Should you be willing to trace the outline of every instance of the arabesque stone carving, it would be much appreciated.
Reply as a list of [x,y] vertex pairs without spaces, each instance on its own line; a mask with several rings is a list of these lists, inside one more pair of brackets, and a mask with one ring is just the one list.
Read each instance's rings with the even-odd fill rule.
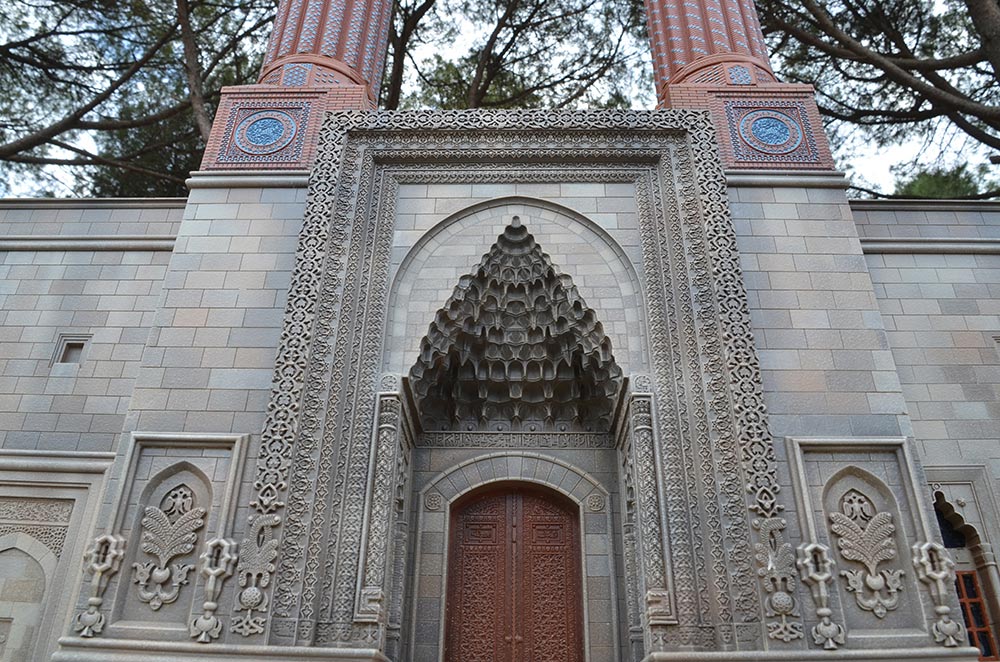
[[936,618],[930,629],[936,642],[946,647],[956,647],[962,645],[965,639],[965,628],[961,623],[951,618],[951,608],[948,603],[948,597],[954,585],[955,578],[954,569],[955,563],[948,555],[943,545],[935,542],[915,543],[912,548],[913,564],[919,580],[927,585],[933,604]]
[[802,582],[810,589],[815,605],[815,614],[821,621],[812,627],[811,633],[815,644],[827,650],[833,650],[846,643],[846,632],[843,626],[832,620],[833,611],[830,607],[829,585],[833,580],[832,570],[834,562],[829,555],[829,547],[819,543],[806,543],[798,547],[798,557],[796,562],[799,569]]
[[189,627],[190,636],[200,643],[210,643],[220,636],[223,622],[217,617],[218,599],[225,579],[232,575],[238,552],[237,544],[233,540],[224,538],[214,538],[206,543],[205,550],[200,557],[200,572],[205,578],[203,612],[192,620]]
[[767,595],[765,606],[767,615],[778,619],[768,623],[768,633],[770,638],[787,642],[803,637],[803,624],[799,621],[790,619],[799,617],[794,597],[796,586],[793,570],[795,561],[795,553],[792,545],[779,536],[771,536],[771,529],[783,530],[784,522],[777,518],[770,518],[757,524],[762,540],[755,544],[756,557],[759,565],[758,574],[764,578]]
[[138,598],[156,612],[162,605],[176,602],[182,586],[188,583],[187,575],[195,568],[193,563],[170,563],[173,559],[189,554],[195,547],[198,536],[197,532],[204,524],[205,508],[195,507],[193,493],[186,485],[180,485],[166,494],[159,507],[147,506],[141,524],[142,531],[140,547],[143,552],[156,557],[156,561],[137,562],[133,564],[133,580],[138,586]]
[[[371,642],[374,625],[354,622],[359,564],[365,543],[364,495],[381,365],[394,229],[396,194],[401,181],[425,183],[554,182],[627,182],[635,185],[652,361],[650,387],[665,410],[653,423],[658,439],[672,441],[653,448],[662,463],[666,493],[661,498],[671,543],[678,627],[657,624],[646,640],[648,651],[670,646],[760,645],[764,587],[755,580],[753,544],[761,537],[776,551],[784,541],[776,466],[726,190],[710,118],[705,112],[577,111],[455,112],[422,111],[401,113],[330,113],[327,118],[294,267],[267,419],[259,447],[251,507],[261,545],[279,539],[280,556],[254,580],[259,605],[269,604],[275,637],[307,645]],[[265,632],[266,615],[254,607],[254,627],[242,627],[249,614],[234,614],[234,631],[248,636]],[[651,536],[638,525],[637,565],[643,566]],[[701,584],[707,565],[738,569],[712,575],[710,585]],[[716,466],[701,480],[696,464]],[[689,399],[703,393],[703,415]],[[448,149],[450,162],[440,163],[441,149]],[[694,498],[706,508],[684,508]],[[237,613],[250,606],[237,598]],[[747,506],[757,518],[752,528]]]
[[246,612],[233,619],[230,628],[232,632],[245,636],[263,633],[266,621],[262,614],[268,610],[268,598],[264,590],[270,582],[271,574],[275,571],[274,561],[277,556],[278,541],[268,535],[270,528],[278,524],[278,517],[274,515],[261,515],[251,518],[248,524],[246,534],[240,545],[241,550],[237,567],[238,583],[242,590],[237,595],[236,612]]
[[842,570],[840,574],[847,580],[847,591],[854,593],[857,604],[861,609],[871,612],[878,618],[884,618],[888,611],[896,610],[900,601],[898,594],[902,587],[903,569],[878,569],[881,563],[895,559],[898,554],[894,538],[895,527],[892,521],[892,514],[884,511],[878,512],[870,498],[853,489],[846,492],[840,500],[841,512],[830,513],[831,527],[834,534],[839,537],[838,546],[843,559],[861,564],[863,569]]

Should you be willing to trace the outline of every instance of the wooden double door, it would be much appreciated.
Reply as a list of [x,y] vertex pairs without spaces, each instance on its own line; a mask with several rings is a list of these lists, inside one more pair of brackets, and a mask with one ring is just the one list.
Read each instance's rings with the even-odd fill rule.
[[582,582],[579,518],[577,506],[557,493],[518,485],[475,492],[454,505],[451,512],[445,643],[445,662],[583,662]]

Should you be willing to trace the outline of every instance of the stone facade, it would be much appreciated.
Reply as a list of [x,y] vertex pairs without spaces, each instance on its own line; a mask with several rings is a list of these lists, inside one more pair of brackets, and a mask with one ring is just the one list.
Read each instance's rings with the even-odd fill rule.
[[[980,587],[987,631],[1000,615],[1000,581],[992,546],[998,533],[997,366],[1000,205],[849,203],[831,163],[809,90],[773,80],[749,3],[688,2],[683,26],[676,2],[649,3],[663,111],[378,112],[370,110],[388,3],[284,2],[259,85],[226,92],[201,172],[193,173],[187,201],[0,201],[0,660],[341,660],[448,661],[457,558],[456,518],[473,499],[497,489],[549,494],[572,519],[582,657],[589,661],[976,658],[962,625],[971,608],[954,594],[955,567]],[[523,659],[516,627],[507,637],[509,659]],[[699,45],[715,24],[727,26],[707,51]],[[689,38],[673,62],[668,46]]]
[[[196,175],[186,209],[174,201],[86,203],[5,202],[7,307],[5,352],[4,379],[9,391],[3,464],[4,496],[38,514],[0,516],[24,577],[44,576],[40,613],[11,631],[9,650],[53,651],[56,641],[35,633],[62,630],[60,659],[105,659],[117,655],[251,658],[266,645],[292,659],[321,648],[333,659],[373,659],[379,647],[393,659],[439,659],[447,504],[481,483],[526,480],[564,493],[578,502],[583,522],[589,660],[667,659],[677,647],[726,652],[890,649],[937,658],[961,650],[935,643],[934,602],[959,613],[947,593],[940,599],[910,560],[937,538],[932,493],[980,537],[980,562],[990,556],[998,460],[989,439],[995,384],[991,276],[997,206],[848,203],[835,176],[729,174],[720,212],[731,221],[771,435],[774,467],[775,529],[753,511],[756,501],[726,502],[720,419],[701,419],[718,385],[685,383],[683,398],[663,395],[661,358],[703,362],[712,342],[696,319],[723,304],[714,285],[703,313],[695,313],[698,298],[665,299],[677,325],[690,309],[693,337],[674,330],[677,349],[660,350],[651,278],[693,278],[683,292],[699,282],[688,250],[666,253],[669,266],[650,270],[648,166],[540,163],[478,174],[453,160],[445,172],[410,158],[366,171],[364,151],[408,149],[372,140],[362,122],[356,174],[367,187],[391,177],[348,232],[327,229],[327,247],[343,243],[344,269],[297,269],[312,243],[309,225],[335,218],[324,201],[346,200],[315,183],[307,212],[305,178]],[[431,317],[516,214],[601,319],[631,392],[613,435],[420,431],[404,382],[379,375],[406,375]],[[357,472],[362,502],[386,524],[375,529],[337,483],[315,482],[341,464],[334,441],[358,421],[328,408],[349,392],[325,370],[359,369],[356,361],[337,369],[336,342],[308,339],[332,331],[372,342],[371,383],[351,397],[390,434],[366,450]],[[885,512],[894,530],[892,559],[873,571],[900,571],[895,597],[870,593],[852,591],[843,571],[870,572],[837,545],[850,530],[830,520],[851,492],[868,498],[872,515]],[[182,484],[192,493],[190,531],[165,515],[166,528],[195,539],[169,559],[144,550],[151,511],[168,512],[167,494]],[[359,293],[330,308],[330,322],[310,324],[304,354],[288,354],[299,317],[290,293],[305,278],[322,291]],[[301,406],[290,451],[264,448],[280,419],[282,354],[306,361],[288,385],[318,388]],[[606,127],[588,139],[632,135],[633,150],[671,150],[672,136],[638,139],[628,122],[577,116]],[[93,426],[110,388],[125,389],[115,422],[125,431],[102,439]],[[637,534],[645,529],[642,480],[668,520],[660,545]],[[356,560],[345,571],[329,565],[354,513],[361,515]],[[673,438],[692,443],[689,468],[662,482],[642,466],[668,471]],[[759,559],[729,555],[758,541],[772,570],[781,558],[809,569],[757,574]],[[402,485],[383,505],[365,488],[382,464]],[[136,565],[185,566],[183,580],[141,584]],[[286,468],[284,492],[267,492],[261,469],[274,451]],[[382,282],[381,322],[344,307],[374,295]],[[87,537],[65,527],[83,527],[108,563],[80,562]],[[557,125],[527,116],[496,129],[530,122],[540,145]],[[693,498],[698,523],[670,524],[679,504]],[[697,429],[715,425],[713,450],[699,457]],[[698,117],[663,114],[643,120],[689,127]],[[667,561],[662,581],[641,562],[649,553]],[[402,115],[381,125],[414,121],[433,129],[435,116]],[[94,600],[101,630],[83,637]],[[711,213],[702,186],[692,189],[700,214]],[[140,349],[130,350],[122,334],[141,328]],[[345,603],[336,601],[337,571],[345,574]],[[60,575],[80,591],[51,593]],[[355,588],[357,576],[368,576],[382,591]],[[351,245],[386,248],[352,258]],[[84,344],[81,354],[65,355],[67,340]],[[333,290],[314,280],[321,275],[340,280]],[[715,542],[712,530],[747,542]],[[313,423],[310,401],[327,410]],[[345,136],[342,120],[330,120],[330,130]],[[727,332],[717,347],[732,358]],[[345,323],[372,325],[360,336]],[[793,599],[783,614],[778,591]],[[383,281],[349,276],[382,272]],[[474,127],[497,121],[470,115]],[[329,247],[312,259],[335,259]],[[350,175],[330,171],[333,184]],[[302,478],[312,487],[288,489]]]

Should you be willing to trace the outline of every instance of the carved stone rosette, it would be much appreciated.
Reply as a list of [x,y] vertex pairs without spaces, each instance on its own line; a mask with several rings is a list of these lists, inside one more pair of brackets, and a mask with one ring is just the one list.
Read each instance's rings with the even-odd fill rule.
[[237,558],[238,547],[234,540],[223,538],[214,538],[206,543],[205,550],[200,557],[200,571],[205,580],[202,613],[194,618],[189,625],[190,636],[200,643],[210,643],[220,636],[223,622],[217,617],[218,599],[225,579],[232,575]]
[[935,542],[915,543],[912,548],[912,561],[919,580],[927,585],[934,607],[936,619],[930,629],[935,641],[946,647],[958,647],[965,641],[965,628],[961,623],[951,618],[951,608],[948,603],[948,598],[955,581],[954,562],[941,544]]
[[804,543],[798,547],[797,564],[802,582],[810,589],[815,606],[815,614],[821,620],[811,630],[814,643],[828,650],[835,650],[838,646],[846,644],[846,632],[843,626],[832,620],[833,611],[830,607],[829,585],[833,582],[833,570],[834,562],[829,555],[829,547],[819,543]]
[[74,618],[73,628],[81,637],[90,638],[102,632],[105,624],[105,618],[99,609],[103,603],[103,596],[111,577],[119,570],[125,551],[125,541],[122,536],[114,534],[104,534],[95,539],[85,555],[85,572],[91,576],[88,607]]
[[841,512],[830,513],[831,531],[839,538],[837,544],[843,559],[863,565],[862,569],[843,570],[840,574],[846,579],[848,592],[854,593],[857,605],[863,610],[871,612],[878,618],[884,618],[888,611],[896,610],[899,603],[898,593],[902,588],[903,569],[878,569],[881,563],[895,559],[897,555],[892,514],[884,511],[878,513],[870,498],[851,488],[840,499]]

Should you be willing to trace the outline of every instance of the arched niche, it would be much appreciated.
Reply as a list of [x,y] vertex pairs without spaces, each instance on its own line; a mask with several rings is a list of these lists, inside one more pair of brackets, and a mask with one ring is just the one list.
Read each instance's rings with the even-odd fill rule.
[[435,311],[446,302],[461,277],[474,269],[513,217],[518,216],[563,273],[570,275],[581,294],[602,321],[615,349],[615,355],[626,374],[646,371],[649,359],[643,287],[632,258],[608,232],[582,214],[553,202],[522,196],[508,196],[477,203],[451,214],[424,234],[400,256],[396,257],[390,267],[391,284],[386,329],[383,370],[404,375],[416,360],[419,344]]
[[[186,628],[197,581],[197,559],[213,525],[209,520],[213,501],[212,483],[202,470],[188,461],[179,461],[162,469],[145,483],[137,501],[129,505],[125,520],[128,527],[125,533],[128,543],[120,575],[112,623],[126,625],[130,621],[140,622],[154,620],[166,627]],[[169,570],[169,577],[164,582],[156,582],[156,568]],[[180,539],[187,540],[186,545],[171,545],[167,543]],[[171,547],[179,552],[169,553]]]
[[0,618],[0,661],[7,662],[35,659],[35,648],[38,642],[39,628],[42,623],[46,595],[56,571],[59,558],[42,543],[25,532],[15,532],[0,536],[0,592],[4,597]]
[[908,519],[902,517],[898,502],[891,489],[884,481],[862,468],[851,465],[841,469],[828,480],[823,491],[823,503],[830,546],[840,574],[838,585],[847,631],[880,628],[909,629],[924,629],[920,589],[914,580],[907,532]]

